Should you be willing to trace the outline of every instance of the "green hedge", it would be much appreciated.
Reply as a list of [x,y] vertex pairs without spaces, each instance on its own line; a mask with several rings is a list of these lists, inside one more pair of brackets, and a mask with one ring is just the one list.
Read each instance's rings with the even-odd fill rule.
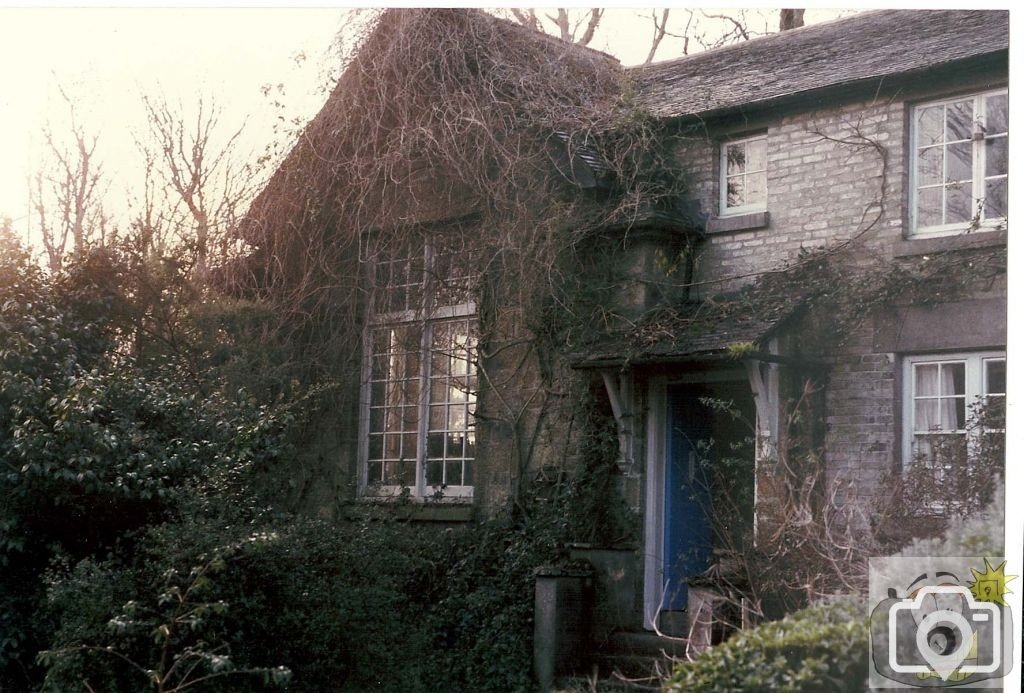
[[868,628],[865,604],[853,598],[844,599],[808,608],[751,630],[742,632],[723,644],[705,651],[695,661],[679,664],[665,685],[667,691],[862,691],[867,677],[868,649]]
[[[431,691],[439,685],[455,691],[531,691],[533,568],[557,557],[565,540],[545,508],[536,508],[530,520],[514,522],[507,517],[456,530],[375,519],[338,523],[287,517],[255,527],[195,521],[153,527],[136,542],[144,551],[131,558],[87,559],[51,572],[47,616],[58,624],[48,652],[43,654],[47,691],[126,691],[146,688],[145,671],[168,677],[166,690],[215,673],[219,676],[202,682],[202,691],[270,690],[278,686],[274,675],[283,671],[292,691]],[[170,671],[176,657],[190,664]],[[178,596],[185,594],[188,602],[179,608]]]

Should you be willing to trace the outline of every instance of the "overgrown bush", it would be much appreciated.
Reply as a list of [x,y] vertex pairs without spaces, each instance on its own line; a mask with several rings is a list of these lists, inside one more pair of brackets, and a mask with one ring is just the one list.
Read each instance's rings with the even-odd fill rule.
[[10,235],[0,237],[0,585],[0,688],[27,689],[38,676],[34,654],[48,643],[53,623],[42,617],[43,574],[53,559],[70,563],[116,551],[130,554],[137,550],[145,528],[188,515],[213,512],[209,498],[234,511],[246,504],[252,516],[261,503],[249,490],[253,468],[272,464],[286,448],[287,419],[243,396],[222,395],[213,376],[201,383],[189,376],[188,361],[165,334],[163,351],[136,334],[153,321],[134,303],[140,296],[132,259],[107,249],[81,255],[56,274],[46,276]]
[[[422,692],[436,687],[439,675],[449,690],[506,691],[531,690],[533,568],[560,556],[565,536],[552,517],[565,509],[542,502],[517,521],[508,516],[471,527],[447,530],[376,519],[338,523],[290,518],[255,529],[190,522],[157,527],[145,534],[145,551],[133,560],[84,561],[50,579],[49,609],[58,626],[52,648],[45,656],[48,687],[54,690],[83,690],[85,682],[94,690],[134,690],[146,685],[146,674],[167,682],[164,690],[176,690],[199,676],[219,675],[203,682],[203,690],[258,690],[286,669],[296,690],[363,691],[371,688]],[[178,597],[187,594],[190,603],[181,608]],[[190,664],[170,671],[178,658]]]
[[938,537],[952,524],[976,515],[990,504],[1004,477],[1006,453],[1005,446],[1005,412],[1002,400],[994,398],[985,406],[977,405],[969,409],[965,434],[933,435],[930,456],[919,455],[912,459],[908,469],[894,472],[886,477],[880,486],[886,490],[876,503],[874,528],[877,535],[891,550],[902,546],[914,539]]
[[82,690],[85,684],[95,690],[138,690],[150,680],[155,690],[180,690],[203,675],[203,690],[261,690],[291,678],[299,690],[364,690],[385,680],[404,689],[415,690],[427,652],[419,641],[433,566],[428,557],[443,549],[443,535],[430,536],[388,523],[340,525],[295,519],[258,529],[194,522],[157,527],[147,533],[144,553],[133,560],[82,561],[65,575],[52,577],[49,605],[60,624],[51,650],[43,657],[48,667],[46,683],[51,690]]
[[668,691],[862,691],[867,676],[868,650],[868,631],[864,605],[858,599],[848,598],[804,609],[780,620],[740,633],[725,643],[705,651],[695,661],[679,664],[665,685]]

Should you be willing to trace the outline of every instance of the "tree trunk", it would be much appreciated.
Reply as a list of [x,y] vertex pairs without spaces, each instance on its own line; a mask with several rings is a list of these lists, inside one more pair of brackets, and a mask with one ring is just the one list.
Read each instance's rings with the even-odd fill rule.
[[780,12],[780,18],[779,31],[785,31],[797,28],[804,26],[804,9],[782,9]]

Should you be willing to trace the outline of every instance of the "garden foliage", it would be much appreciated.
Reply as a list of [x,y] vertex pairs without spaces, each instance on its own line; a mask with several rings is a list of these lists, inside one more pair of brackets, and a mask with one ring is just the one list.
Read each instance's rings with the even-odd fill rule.
[[265,479],[285,480],[298,425],[289,400],[261,406],[213,367],[197,375],[195,363],[228,363],[233,373],[244,371],[245,343],[233,343],[228,307],[219,328],[211,323],[213,312],[203,297],[177,295],[178,310],[161,324],[143,286],[163,282],[158,296],[191,290],[136,263],[130,254],[108,249],[80,256],[52,276],[42,272],[9,236],[0,245],[0,579],[0,688],[14,690],[104,691],[261,690],[287,686],[294,690],[430,690],[442,675],[449,690],[529,690],[534,567],[558,559],[567,540],[587,538],[588,520],[568,510],[594,494],[585,483],[566,482],[525,494],[510,512],[468,528],[414,526],[384,515],[357,513],[340,522],[295,517],[258,490],[272,487]]

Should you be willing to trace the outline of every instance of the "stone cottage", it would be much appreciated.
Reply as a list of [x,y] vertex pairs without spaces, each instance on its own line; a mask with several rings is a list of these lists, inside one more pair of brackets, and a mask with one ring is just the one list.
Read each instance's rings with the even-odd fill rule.
[[[471,10],[388,11],[345,72],[330,99],[254,206],[251,242],[268,269],[255,273],[264,284],[285,286],[288,271],[307,277],[308,237],[342,249],[331,260],[353,287],[308,310],[342,315],[352,342],[333,357],[346,368],[338,396],[323,419],[300,485],[313,512],[336,513],[352,502],[400,506],[411,518],[455,524],[495,512],[527,482],[556,477],[577,460],[583,423],[574,417],[572,382],[595,396],[614,424],[617,491],[641,525],[633,541],[622,627],[678,632],[688,604],[688,585],[722,559],[716,521],[762,540],[793,519],[778,508],[786,473],[808,480],[817,503],[868,504],[887,480],[921,459],[943,474],[936,450],[980,434],[970,424],[975,406],[1005,396],[1008,109],[1008,13],[999,11],[875,11],[644,67],[623,69],[602,53],[568,46]],[[487,73],[495,112],[512,125],[488,138],[458,106],[476,87],[447,83],[441,66]],[[520,74],[549,74],[560,81],[549,93],[533,84],[537,101],[554,104],[530,129],[515,120],[530,101],[489,61],[505,44]],[[514,300],[555,281],[579,287],[601,284],[599,292],[566,311],[586,324],[585,334],[558,317],[552,339],[528,308],[550,312],[569,304],[567,292]],[[384,104],[358,142],[344,138],[356,107],[376,97]],[[583,110],[603,100],[621,110],[617,120],[569,125],[573,103]],[[624,156],[617,128],[640,132],[660,149],[656,157]],[[473,147],[450,158],[435,148],[443,118]],[[470,176],[456,169],[476,151],[506,152],[515,137],[520,159],[481,160]],[[500,229],[501,213],[546,209],[517,235]],[[817,468],[779,470],[782,449],[801,449]],[[728,506],[710,469],[727,457],[733,471]],[[525,206],[506,182],[526,179],[537,169],[550,173],[545,185],[525,184]],[[413,23],[429,21],[436,45],[411,47]],[[522,262],[527,238],[542,259],[567,251],[572,262]],[[352,152],[361,147],[376,157],[363,178]],[[306,187],[330,191],[318,205],[294,193]],[[686,185],[656,185],[660,166]],[[544,220],[570,206],[576,215],[547,227]],[[445,94],[402,98],[425,83]],[[313,183],[307,161],[332,162]],[[359,226],[340,241],[322,229]],[[470,51],[467,36],[481,39],[489,53]],[[501,235],[483,251],[469,241]],[[373,244],[401,227],[403,240]],[[402,62],[433,51],[437,61]],[[447,115],[426,125],[430,110]],[[397,151],[417,153],[380,163]],[[591,98],[575,90],[596,84]]]

